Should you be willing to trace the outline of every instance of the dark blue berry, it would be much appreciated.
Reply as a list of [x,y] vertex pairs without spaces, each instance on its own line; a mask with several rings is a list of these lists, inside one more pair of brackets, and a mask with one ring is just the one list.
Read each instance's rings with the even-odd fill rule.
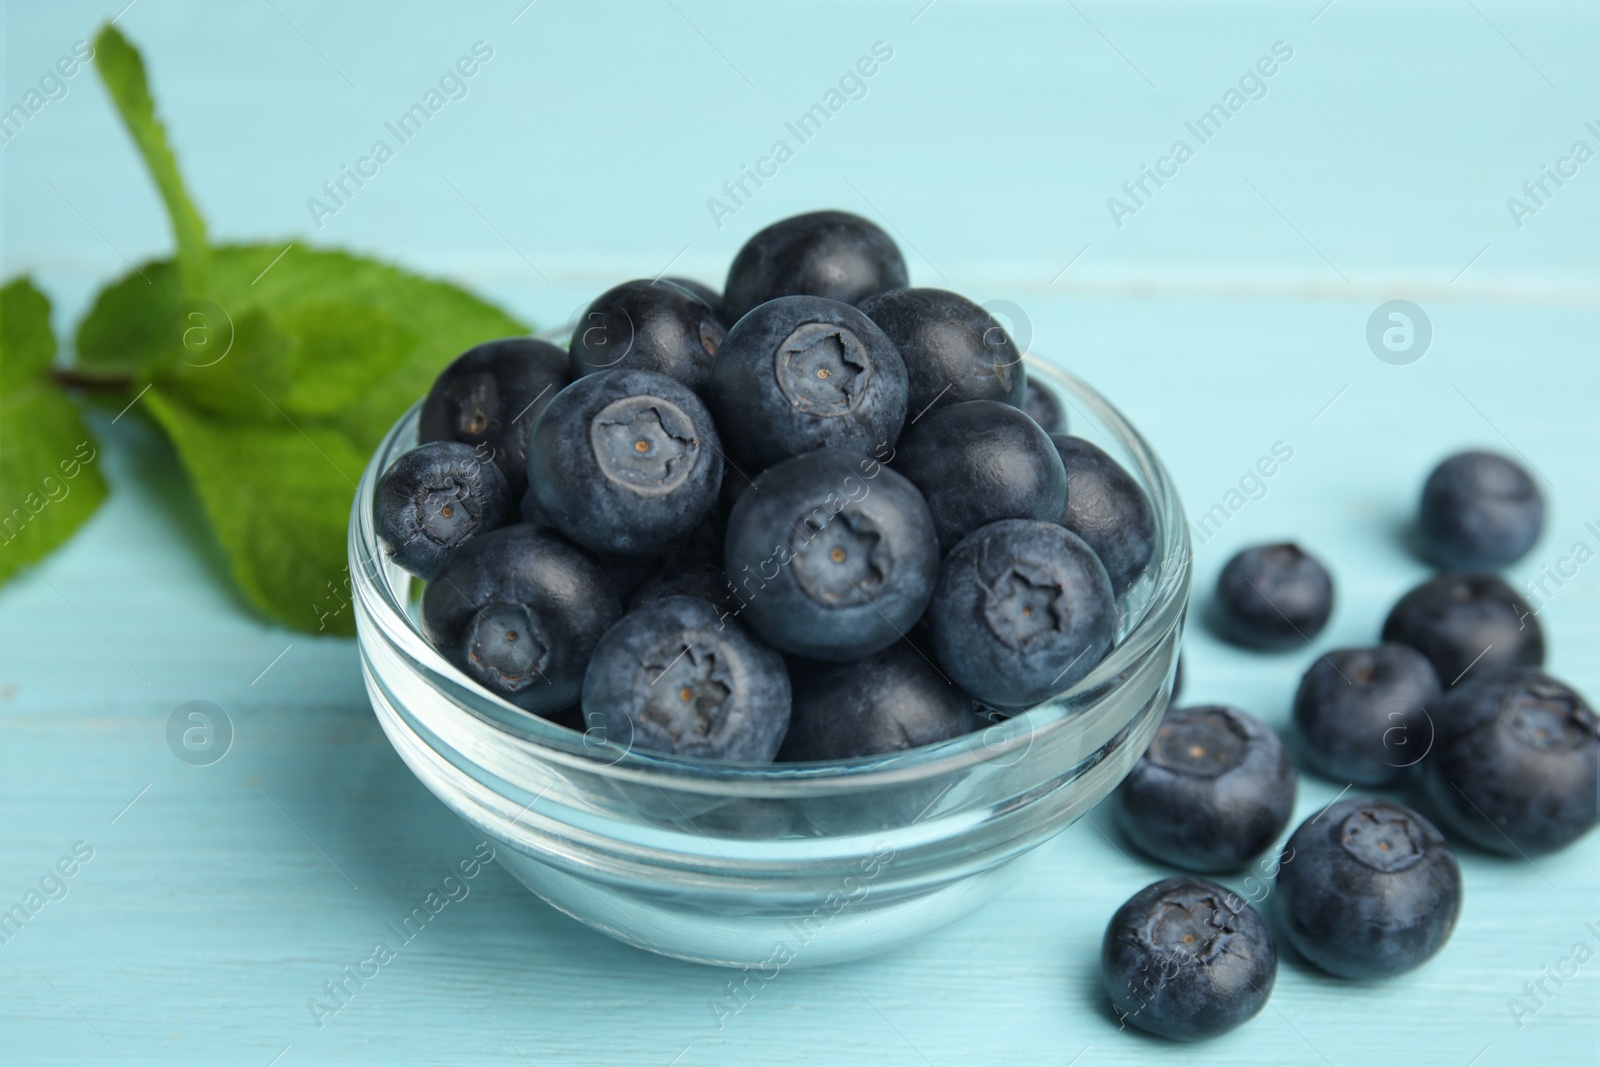
[[1489,452],[1467,451],[1448,457],[1431,472],[1423,488],[1420,511],[1420,526],[1426,553],[1441,566],[1456,569],[1490,569],[1502,567],[1522,558],[1539,538],[1544,522],[1544,499],[1530,475],[1510,459]]
[[401,456],[381,477],[375,491],[375,519],[378,537],[385,553],[407,571],[426,579],[433,577],[444,565],[451,554],[476,537],[504,525],[509,516],[511,496],[502,472],[472,446],[451,440],[427,443]]
[[424,635],[447,659],[494,694],[537,714],[555,714],[579,699],[584,671],[595,644],[621,613],[617,595],[594,559],[553,531],[518,524],[477,537],[452,556],[446,567],[425,587],[419,610]]
[[1544,852],[1565,847],[1589,831],[1600,819],[1600,739],[1596,714],[1578,692],[1538,670],[1524,669],[1484,678],[1450,691],[1434,718],[1438,729],[1433,748],[1423,763],[1423,778],[1433,809],[1449,829],[1482,848],[1509,855]]
[[1331,576],[1321,562],[1294,544],[1273,544],[1248,547],[1231,558],[1219,575],[1214,614],[1221,634],[1236,643],[1263,649],[1288,648],[1308,641],[1323,629],[1332,612],[1334,594]]
[[1544,662],[1545,648],[1540,624],[1527,603],[1504,580],[1489,574],[1447,574],[1430,579],[1404,594],[1392,608],[1382,627],[1382,640],[1409,645],[1424,654],[1433,665],[1442,685],[1448,688],[1467,680],[1515,667],[1538,667]]
[[1067,433],[1068,425],[1066,414],[1052,386],[1040,382],[1031,376],[1027,376],[1023,410],[1051,435]]
[[1094,444],[1080,438],[1059,433],[1050,437],[1063,462],[1067,480],[1066,509],[1062,524],[1084,539],[1095,551],[1105,565],[1116,596],[1123,596],[1145,570],[1154,552],[1156,533],[1154,514],[1142,488],[1121,465]]
[[853,214],[837,211],[821,211],[790,217],[761,230],[742,247],[732,263],[725,286],[724,306],[730,321],[736,321],[758,305],[777,297],[796,295],[819,296],[853,305],[872,295],[908,284],[905,261],[891,238],[872,222]]
[[529,432],[540,413],[568,381],[568,354],[554,345],[530,338],[509,338],[480,344],[460,355],[439,374],[425,400],[419,416],[419,441],[458,441],[478,448],[481,454],[493,460],[506,478],[513,500],[521,496],[527,485],[526,461]]
[[716,502],[723,469],[720,444],[708,410],[693,392],[672,378],[649,371],[611,370],[584,376],[563,391],[535,422],[529,446],[529,480],[539,506],[550,522],[571,539],[598,552],[637,556],[666,550],[694,532]]
[[1293,715],[1309,764],[1328,778],[1362,787],[1390,786],[1404,779],[1408,769],[1423,758],[1434,737],[1429,711],[1440,696],[1439,678],[1427,658],[1410,646],[1388,643],[1374,647],[1333,650],[1322,655],[1303,676],[1293,704]]
[[999,401],[1021,409],[1026,395],[1026,377],[1020,353],[1004,328],[987,310],[960,295],[943,290],[919,288],[890,290],[862,303],[861,308],[883,331],[900,351],[909,380],[908,412],[914,417],[940,406],[982,399]]
[[824,447],[842,447],[865,453],[885,454],[900,434],[906,411],[906,371],[896,348],[869,319],[851,306],[821,297],[791,296],[769,300],[739,320],[726,336],[715,364],[708,398],[733,457],[750,475],[785,459]]
[[768,469],[740,497],[730,516],[726,538],[726,573],[744,606],[741,616],[774,646],[796,655],[832,661],[855,660],[888,646],[915,624],[928,602],[939,567],[938,545],[926,503],[910,481],[873,460],[848,451],[829,449],[805,454]]
[[1111,648],[1116,620],[1115,603],[1104,567],[1086,543],[1058,524],[1012,519],[989,524],[967,536],[943,560],[926,619],[939,664],[951,679],[982,702],[1004,708],[1029,706],[1070,687],[1097,665]]
[[1217,1036],[1252,1018],[1265,1006],[1275,984],[1278,954],[1269,928],[1250,904],[1224,887],[1199,877],[1179,877],[1157,882],[1140,891],[1120,907],[1109,922],[1101,948],[1102,976],[1120,1022],[1172,1040],[1187,1041]]
[[970,532],[997,520],[1012,518],[1059,522],[1068,502],[1067,474],[1049,436],[1020,409],[991,400],[976,400],[940,407],[906,428],[895,451],[893,467],[912,481],[927,499],[941,548],[947,551]]
[[1458,864],[1444,837],[1429,821],[1408,808],[1383,800],[1355,798],[1336,802],[1302,824],[1289,839],[1277,869],[1276,886],[1285,937],[1308,961],[1336,976],[1359,980],[1382,979],[1413,969],[1436,954],[1450,937],[1460,908],[1461,882]]
[[770,761],[778,750],[790,717],[790,684],[781,655],[699,597],[671,596],[642,603],[608,630],[594,650],[583,683],[583,706],[589,729],[624,747],[686,756],[756,762]]
[[807,662],[791,672],[794,694],[790,728],[778,757],[780,761],[815,761],[857,758],[895,752],[949,740],[987,725],[975,714],[973,700],[948,680],[916,649],[902,641],[868,657],[849,664]]
[[1295,799],[1297,776],[1287,751],[1275,733],[1239,709],[1217,704],[1169,710],[1149,747],[1116,791],[1116,810],[1121,827],[1133,843],[1153,857],[1184,869],[1202,872],[1237,871],[1270,846],[1288,825]]
[[712,365],[727,330],[711,305],[676,284],[642,280],[623,283],[602,294],[589,306],[575,326],[570,345],[571,372],[573,379],[614,368],[650,371],[667,375],[701,395],[710,383]]

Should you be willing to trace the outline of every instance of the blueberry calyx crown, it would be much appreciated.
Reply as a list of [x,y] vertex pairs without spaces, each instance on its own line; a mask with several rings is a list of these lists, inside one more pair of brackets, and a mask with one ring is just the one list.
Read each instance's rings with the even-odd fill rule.
[[1423,859],[1426,849],[1420,828],[1405,813],[1387,808],[1371,807],[1356,810],[1345,818],[1339,828],[1339,843],[1349,855],[1366,866],[1384,873],[1393,873],[1407,869]]
[[699,454],[699,444],[691,419],[676,405],[659,397],[629,396],[609,404],[593,418],[590,431],[591,445],[600,470],[612,481],[641,496],[663,496],[680,486],[688,477]]
[[1024,650],[1040,638],[1066,629],[1069,612],[1062,580],[1048,568],[1024,560],[1005,569],[986,590],[984,613],[989,630],[1009,648]]
[[428,539],[441,546],[452,547],[477,530],[477,519],[467,505],[467,492],[459,482],[451,479],[443,483],[423,486],[413,498],[412,507],[416,527]]
[[1589,745],[1596,734],[1596,717],[1570,691],[1562,687],[1534,683],[1524,688],[1502,714],[1510,736],[1530,748],[1540,752],[1552,754],[1576,751]]
[[831,323],[811,322],[799,326],[778,347],[775,357],[775,374],[778,385],[793,408],[818,417],[841,417],[854,411],[864,397],[871,375],[871,368],[864,344],[853,332]]
[[890,569],[884,537],[874,522],[858,512],[843,511],[816,525],[814,512],[796,524],[796,535],[792,543],[794,572],[797,585],[814,601],[827,606],[870,602],[870,594],[885,583]]
[[1173,772],[1196,778],[1215,778],[1240,765],[1245,757],[1249,740],[1232,717],[1216,709],[1201,709],[1163,723],[1159,728],[1149,750],[1150,761]]
[[479,612],[471,624],[466,644],[470,661],[484,676],[493,676],[504,690],[513,692],[525,689],[541,677],[549,653],[548,646],[540,637],[528,610],[523,605],[495,602]]
[[646,691],[645,700],[639,714],[640,720],[658,726],[677,747],[690,737],[707,738],[716,731],[734,688],[717,645],[689,635],[688,639],[665,642],[641,663],[641,677]]
[[1146,939],[1153,949],[1186,962],[1205,962],[1226,951],[1227,943],[1238,930],[1228,918],[1238,910],[1230,903],[1220,902],[1214,894],[1194,895],[1180,893],[1167,897],[1153,917],[1146,931]]

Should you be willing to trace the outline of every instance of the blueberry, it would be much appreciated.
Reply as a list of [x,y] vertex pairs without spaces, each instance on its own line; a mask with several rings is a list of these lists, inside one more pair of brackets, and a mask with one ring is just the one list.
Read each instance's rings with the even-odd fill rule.
[[907,285],[907,272],[903,257],[889,236],[868,220],[846,212],[826,211],[798,215],[775,223],[750,238],[735,257],[725,284],[724,309],[732,322],[766,301],[782,296],[811,295],[854,305],[877,293]]
[[902,476],[872,460],[847,451],[828,449],[802,455],[767,470],[741,495],[730,516],[726,539],[726,573],[744,607],[741,616],[772,644],[792,654],[831,661],[854,660],[889,646],[916,622],[926,606],[940,565],[932,518],[920,493]]
[[644,280],[626,282],[605,292],[591,304],[575,326],[570,345],[571,374],[574,379],[603,370],[617,368],[649,371],[667,375],[701,395],[709,384],[712,366],[727,329],[711,305],[678,285]]
[[671,596],[642,603],[607,631],[594,650],[583,682],[583,706],[589,729],[602,731],[605,738],[627,747],[686,756],[757,762],[770,761],[780,746],[790,717],[790,682],[781,656],[701,597]]
[[1067,474],[1049,436],[1020,409],[991,400],[974,400],[939,408],[927,414],[903,432],[892,465],[921,490],[928,503],[942,550],[948,550],[974,529],[1007,518],[1060,522],[1068,501]]
[[1324,653],[1303,676],[1293,704],[1294,721],[1304,744],[1307,761],[1326,777],[1358,786],[1371,787],[1398,784],[1425,753],[1433,737],[1429,710],[1440,696],[1439,678],[1427,658],[1410,646],[1388,643],[1374,647],[1341,649]]
[[973,701],[941,674],[921,653],[903,641],[870,656],[850,664],[808,663],[790,673],[794,688],[792,722],[778,757],[779,761],[813,761],[857,758],[895,752],[944,741],[972,732],[985,724],[975,713]]
[[621,613],[616,593],[594,559],[553,531],[518,524],[477,537],[452,556],[445,568],[424,589],[419,610],[424,635],[443,656],[493,693],[539,715],[558,712],[578,701],[586,665],[595,644]]
[[1275,882],[1286,939],[1310,962],[1336,976],[1359,980],[1385,978],[1413,969],[1435,955],[1450,937],[1460,908],[1461,880],[1458,864],[1444,837],[1428,820],[1404,806],[1383,800],[1356,798],[1336,802],[1305,822],[1289,838],[1279,865]]
[[1445,574],[1426,581],[1404,594],[1392,608],[1383,625],[1382,640],[1410,645],[1427,656],[1446,689],[1462,681],[1471,671],[1480,676],[1515,667],[1538,667],[1544,662],[1545,649],[1541,628],[1531,608],[1507,583],[1494,575]]
[[480,344],[460,355],[439,374],[425,399],[419,417],[419,439],[422,443],[451,440],[474,446],[500,466],[514,499],[521,497],[527,485],[526,463],[528,434],[539,414],[568,381],[568,355],[555,345],[530,338],[509,338]]
[[951,679],[981,701],[1004,708],[1029,706],[1071,686],[1101,661],[1112,646],[1116,612],[1108,576],[1089,545],[1058,524],[1012,519],[987,525],[967,536],[943,560],[926,619],[938,662]]
[[1066,509],[1062,524],[1085,540],[1105,564],[1115,594],[1119,597],[1128,591],[1150,562],[1154,551],[1156,532],[1154,514],[1143,490],[1121,465],[1097,446],[1079,437],[1059,434],[1050,437],[1064,464],[1067,480]]
[[735,459],[754,473],[792,456],[828,446],[882,453],[898,438],[906,413],[906,369],[895,347],[865,315],[846,304],[820,297],[788,296],[766,302],[738,321],[725,338],[715,363],[708,399]]
[[1483,678],[1450,691],[1438,712],[1435,745],[1422,765],[1425,788],[1435,811],[1448,828],[1482,848],[1510,855],[1550,851],[1571,844],[1600,821],[1600,739],[1596,714],[1578,692],[1538,670],[1523,669]]
[[1276,734],[1237,708],[1217,704],[1168,710],[1149,747],[1116,791],[1116,814],[1126,835],[1143,851],[1164,862],[1190,871],[1221,872],[1238,870],[1268,847],[1288,825],[1295,799],[1297,776],[1288,753]]
[[1217,1036],[1252,1018],[1264,1007],[1277,979],[1277,951],[1269,928],[1250,904],[1226,888],[1202,878],[1178,877],[1154,883],[1134,895],[1116,911],[1107,927],[1102,946],[1102,977],[1120,1021],[1172,1040],[1187,1041]]
[[1031,376],[1025,376],[1026,385],[1023,410],[1032,418],[1048,433],[1053,435],[1066,433],[1068,426],[1065,412],[1052,387],[1041,384]]
[[640,556],[665,550],[693,532],[716,503],[723,468],[719,440],[707,408],[693,392],[672,378],[648,371],[618,369],[587,375],[563,390],[535,422],[529,444],[529,477],[538,505],[554,526],[578,543],[599,552]]
[[1215,611],[1220,634],[1239,644],[1265,649],[1284,648],[1307,642],[1322,630],[1331,615],[1334,595],[1331,577],[1322,563],[1293,543],[1252,546],[1241,551],[1229,560],[1218,578]]
[[1530,475],[1511,460],[1489,452],[1467,451],[1448,457],[1431,472],[1423,488],[1420,511],[1420,527],[1427,555],[1443,567],[1468,570],[1500,568],[1522,558],[1539,538],[1544,522],[1544,499]]
[[1026,377],[1020,353],[1002,325],[985,309],[962,296],[942,289],[894,289],[862,302],[861,308],[883,331],[900,351],[909,379],[908,411],[915,416],[938,406],[985,398],[1021,408],[1026,396]]
[[381,477],[375,491],[375,519],[378,537],[385,553],[404,569],[425,579],[432,578],[444,565],[451,554],[476,537],[502,526],[509,517],[510,495],[503,473],[469,444],[441,441],[427,443],[401,456]]

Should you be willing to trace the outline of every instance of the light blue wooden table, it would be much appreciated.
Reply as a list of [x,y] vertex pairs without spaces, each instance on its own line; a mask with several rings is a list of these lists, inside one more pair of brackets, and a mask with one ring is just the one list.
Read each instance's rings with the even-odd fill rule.
[[[1341,597],[1323,647],[1372,641],[1388,602],[1426,573],[1399,541],[1424,472],[1448,449],[1482,444],[1537,466],[1553,504],[1546,537],[1512,577],[1536,580],[1582,542],[1599,549],[1600,161],[1589,161],[1518,220],[1506,203],[1583,141],[1600,150],[1600,18],[1591,4],[1285,2],[1253,5],[882,3],[754,5],[668,0],[622,5],[506,0],[471,5],[135,2],[118,23],[143,48],[183,166],[217,237],[343,244],[471,285],[531,322],[556,322],[611,282],[667,269],[716,282],[736,247],[759,226],[794,211],[834,205],[881,219],[903,242],[915,280],[1017,305],[1036,350],[1051,354],[1113,396],[1163,451],[1194,515],[1223,503],[1226,522],[1197,553],[1199,590],[1239,544],[1293,535],[1331,561]],[[471,835],[401,766],[367,708],[352,641],[313,638],[261,625],[231,591],[170,451],[139,417],[95,421],[113,497],[65,550],[0,593],[0,906],[19,900],[74,847],[93,856],[0,952],[0,1062],[73,1063],[991,1064],[1594,1064],[1600,961],[1579,968],[1519,1028],[1507,1005],[1600,927],[1600,837],[1534,863],[1463,853],[1466,903],[1454,941],[1426,968],[1381,986],[1337,983],[1286,958],[1270,1008],[1244,1029],[1196,1050],[1117,1031],[1098,990],[1097,942],[1114,906],[1163,870],[1133,855],[1099,811],[1039,851],[1025,880],[998,903],[926,941],[870,962],[783,975],[719,1030],[726,975],[618,946],[542,906],[494,865],[321,1028],[307,1004],[475,848]],[[64,336],[101,283],[169,247],[158,204],[92,73],[82,73],[4,148],[4,273],[31,271],[51,295]],[[306,203],[477,40],[494,50],[468,88],[317,231]],[[1280,726],[1309,649],[1270,658],[1237,654],[1195,627],[1187,643],[1191,696],[1235,702]],[[5,105],[124,1],[6,5]],[[1600,562],[1567,576],[1541,607],[1554,671],[1600,696]],[[197,698],[225,708],[238,735],[221,763],[186,766],[164,741],[172,709]],[[1434,332],[1424,359],[1400,366],[1378,360],[1365,339],[1369,315],[1395,297],[1419,303]],[[785,130],[878,43],[893,53],[804,144]],[[1229,491],[1279,441],[1293,457],[1247,498]],[[772,175],[733,204],[721,189],[749,167]],[[1306,779],[1299,815],[1328,803],[1339,786]],[[1276,43],[1291,56],[1226,100]],[[1217,103],[1228,117],[1202,140],[1186,128]]]

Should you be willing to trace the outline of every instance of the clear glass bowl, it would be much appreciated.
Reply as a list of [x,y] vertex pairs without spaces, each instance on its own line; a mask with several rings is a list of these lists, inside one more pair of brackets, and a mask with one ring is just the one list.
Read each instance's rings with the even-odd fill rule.
[[1145,748],[1169,700],[1190,583],[1188,530],[1170,477],[1144,441],[1116,410],[1082,381],[1030,359],[1030,376],[1061,399],[1074,433],[1096,441],[1124,464],[1150,495],[1158,529],[1152,565],[1124,599],[1118,646],[1087,677],[1055,698],[977,733],[935,746],[871,759],[784,765],[731,764],[633,751],[534,716],[480,689],[427,644],[416,621],[412,578],[385,558],[376,540],[371,507],[378,475],[416,442],[416,408],[392,428],[365,470],[354,501],[349,548],[361,661],[372,704],[391,743],[422,782],[497,848],[497,859],[534,893],[563,912],[622,941],[668,956],[726,966],[818,965],[873,954],[947,924],[996,896],[1015,876],[1021,858],[1086,813],[1118,783]]

